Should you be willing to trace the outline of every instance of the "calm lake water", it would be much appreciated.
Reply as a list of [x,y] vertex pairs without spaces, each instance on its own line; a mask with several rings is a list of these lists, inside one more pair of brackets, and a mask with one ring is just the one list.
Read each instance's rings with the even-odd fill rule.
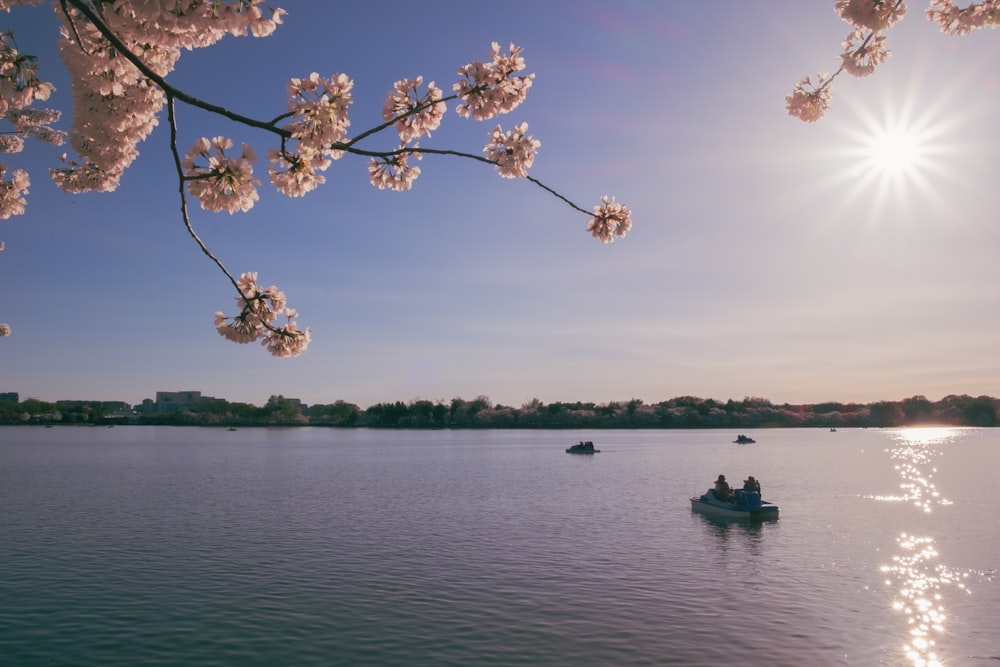
[[[119,428],[0,427],[0,662],[4,665],[154,665],[591,666],[672,665],[988,665],[1000,662],[1000,521],[997,517],[996,476],[1000,469],[1000,429],[819,430],[799,429],[748,431],[758,443],[737,446],[731,431],[393,431],[298,429]],[[752,474],[762,481],[764,498],[781,505],[780,521],[754,524],[711,520],[691,512],[689,497],[704,492],[720,472],[737,482]],[[601,454],[570,456],[563,449],[581,439],[593,439]]]

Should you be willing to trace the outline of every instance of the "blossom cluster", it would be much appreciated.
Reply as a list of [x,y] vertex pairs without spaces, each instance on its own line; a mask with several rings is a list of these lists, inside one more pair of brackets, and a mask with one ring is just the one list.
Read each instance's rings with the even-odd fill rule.
[[510,43],[509,54],[501,53],[499,43],[493,42],[489,63],[475,61],[457,69],[458,74],[465,78],[454,84],[453,89],[462,101],[457,110],[462,117],[469,116],[476,120],[487,120],[498,114],[507,113],[523,102],[532,84],[534,74],[516,75],[525,69],[525,61],[521,55],[522,49]]
[[899,0],[835,0],[835,10],[841,18],[857,28],[877,32],[888,28],[902,18],[906,10],[905,4]]
[[301,149],[298,153],[284,149],[280,150],[269,149],[268,155],[269,163],[269,176],[271,184],[281,193],[290,197],[299,197],[303,196],[325,182],[325,176],[318,172],[325,171],[331,165],[331,160],[323,156],[322,152],[305,149]]
[[867,76],[873,72],[876,66],[885,61],[891,53],[885,46],[886,36],[880,33],[866,35],[863,30],[857,29],[848,34],[842,44],[844,50],[841,55],[843,69],[849,74],[859,78]]
[[[383,105],[382,118],[394,127],[399,135],[400,143],[398,150],[371,157],[369,161],[369,177],[372,184],[380,189],[409,190],[422,170],[410,162],[424,157],[415,142],[438,128],[447,110],[442,90],[430,81],[424,94],[420,94],[423,76],[411,79],[402,79],[395,82]],[[459,115],[484,120],[513,110],[524,101],[534,75],[517,75],[526,67],[520,48],[511,43],[508,54],[502,53],[499,44],[494,42],[487,62],[473,61],[457,70],[464,78],[453,85],[454,97],[462,101],[456,110]],[[498,172],[505,178],[524,177],[533,162],[535,150],[540,143],[522,135],[527,126],[523,123],[506,136],[498,125],[484,149],[488,161],[497,165]]]
[[792,93],[786,97],[786,104],[789,114],[806,122],[814,122],[820,119],[828,108],[832,97],[832,90],[829,84],[832,77],[821,72],[818,76],[818,83],[814,85],[810,76],[805,77],[797,83]]
[[[63,144],[65,133],[50,127],[60,119],[60,112],[56,110],[27,108],[35,102],[47,100],[54,88],[50,83],[39,80],[35,58],[19,53],[12,32],[0,33],[0,120],[6,120],[13,128],[0,135],[0,153],[20,153],[24,148],[26,138],[33,138],[55,145]],[[25,198],[31,181],[26,171],[14,169],[11,179],[5,180],[8,165],[0,163],[0,220],[23,214],[27,203]],[[0,4],[0,9],[10,9]]]
[[492,131],[490,141],[484,149],[488,160],[496,164],[497,170],[502,177],[507,178],[523,177],[527,175],[527,170],[533,163],[536,151],[541,143],[526,134],[528,127],[528,123],[521,123],[508,133],[504,133],[499,125]]
[[369,161],[369,174],[371,183],[380,189],[390,189],[398,191],[403,191],[411,189],[413,182],[421,172],[420,167],[408,164],[411,157],[417,160],[422,159],[422,154],[415,150],[403,150],[386,156],[374,157]]
[[292,121],[284,128],[290,135],[290,141],[283,140],[280,149],[268,149],[269,181],[282,194],[292,197],[302,197],[327,181],[321,172],[325,171],[334,159],[344,156],[344,151],[336,147],[346,140],[349,125],[348,109],[353,100],[351,90],[354,84],[345,74],[335,74],[327,79],[314,72],[304,78],[292,78],[287,86],[288,100],[287,109]]
[[6,219],[14,215],[24,214],[26,203],[25,195],[29,192],[30,180],[28,173],[20,169],[14,169],[9,180],[5,179],[7,168],[6,164],[0,163],[0,219]]
[[225,137],[215,137],[210,140],[202,137],[189,149],[182,164],[189,193],[198,200],[204,209],[215,212],[226,211],[232,214],[238,210],[247,212],[259,198],[256,187],[261,182],[254,177],[252,164],[257,159],[253,149],[244,143],[240,157],[227,156],[225,150],[233,146],[232,140]]
[[[138,155],[137,145],[148,136],[158,122],[157,117],[165,102],[165,92],[141,70],[72,3],[66,3],[66,10],[57,12],[63,22],[60,54],[72,77],[74,113],[69,143],[82,159],[64,159],[65,167],[51,170],[54,181],[67,192],[116,190],[122,174]],[[119,0],[102,4],[101,18],[123,46],[157,76],[162,77],[172,71],[183,50],[213,45],[226,35],[269,35],[281,21],[285,10],[275,9],[265,13],[263,0],[188,0],[182,3],[152,0]]]
[[[853,27],[843,41],[839,67],[832,75],[820,74],[814,86],[810,77],[802,78],[785,98],[787,112],[792,116],[806,122],[814,122],[820,119],[829,107],[832,95],[832,82],[842,71],[854,77],[866,77],[890,56],[891,52],[887,47],[885,31],[902,19],[906,12],[905,0],[834,0],[834,8],[838,15]],[[995,27],[1000,23],[1000,0],[985,0],[960,9],[952,0],[931,0],[925,15],[947,34],[961,35],[978,28]]]
[[13,134],[5,134],[6,144],[0,147],[0,152],[15,153],[23,149],[23,139],[30,136],[55,145],[62,144],[65,134],[49,127],[60,119],[60,112],[53,110],[28,109],[35,101],[46,101],[54,90],[52,84],[38,79],[36,58],[19,52],[12,31],[0,33],[0,117],[10,122],[13,127]]
[[[221,312],[215,312],[215,326],[218,333],[228,340],[242,345],[259,340],[273,356],[280,357],[298,356],[305,351],[311,339],[310,329],[300,331],[294,319],[298,312],[286,307],[286,295],[273,285],[265,289],[257,283],[257,272],[246,272],[236,282],[240,295],[235,299],[240,312],[237,316],[228,317]],[[287,321],[283,326],[277,326],[274,320],[283,315]]]
[[383,106],[382,114],[384,120],[393,122],[395,129],[398,131],[401,143],[406,144],[423,136],[431,137],[431,131],[438,129],[446,111],[446,105],[442,100],[443,92],[432,82],[428,83],[427,92],[422,96],[417,94],[424,77],[419,76],[415,79],[404,79],[396,81]]
[[587,228],[594,237],[605,243],[613,242],[615,237],[623,238],[632,227],[631,212],[626,205],[616,202],[614,197],[602,196],[600,205],[594,207],[594,215]]
[[973,30],[986,27],[996,27],[1000,22],[1000,0],[987,0],[983,2],[972,4],[964,8],[959,8],[950,0],[931,0],[930,5],[926,12],[928,18],[939,26],[942,32],[952,35],[962,35],[967,34]]
[[347,112],[353,100],[351,92],[354,82],[344,74],[336,74],[327,79],[314,72],[308,78],[292,78],[287,87],[289,99],[287,108],[294,121],[286,127],[303,150],[326,155],[334,159],[341,157],[343,153],[332,146],[345,140],[350,123]]
[[419,76],[414,79],[397,80],[383,105],[382,116],[385,121],[392,123],[399,136],[400,145],[398,150],[371,158],[368,165],[370,182],[380,189],[403,191],[411,189],[413,182],[421,172],[419,167],[410,164],[410,160],[420,160],[424,157],[418,150],[417,140],[424,136],[431,137],[431,131],[438,129],[446,111],[446,104],[443,100],[443,91],[430,81],[425,94],[419,95],[419,89],[423,82],[423,77]]

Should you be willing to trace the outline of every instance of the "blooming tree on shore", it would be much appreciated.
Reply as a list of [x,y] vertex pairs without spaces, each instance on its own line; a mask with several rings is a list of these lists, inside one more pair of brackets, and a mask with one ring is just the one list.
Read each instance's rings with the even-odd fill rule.
[[[806,76],[797,83],[792,93],[785,98],[788,114],[805,122],[814,122],[820,119],[828,109],[832,99],[832,83],[842,72],[861,78],[869,75],[890,56],[891,52],[886,45],[886,31],[904,17],[907,8],[904,0],[834,0],[834,8],[838,15],[852,26],[843,41],[839,67],[832,74],[820,73],[816,77]],[[1000,0],[986,0],[961,8],[951,0],[931,0],[925,12],[928,19],[939,26],[942,32],[949,35],[964,35],[976,29],[987,27],[995,28],[1000,22]]]
[[[352,135],[350,116],[354,81],[344,72],[325,77],[316,72],[288,81],[286,108],[272,119],[252,118],[189,95],[166,81],[184,49],[205,48],[228,36],[267,37],[278,28],[287,12],[254,0],[52,0],[51,5],[61,21],[60,55],[72,79],[73,119],[68,132],[56,128],[61,110],[34,108],[49,99],[54,86],[39,79],[36,58],[22,52],[11,31],[0,34],[0,118],[11,126],[0,131],[0,153],[18,153],[30,139],[58,146],[68,143],[78,157],[63,156],[61,165],[50,170],[51,179],[67,193],[115,191],[122,175],[139,155],[138,144],[147,138],[165,113],[181,202],[181,217],[189,235],[232,284],[236,292],[236,315],[214,314],[217,332],[234,343],[260,342],[275,357],[299,356],[310,342],[310,329],[300,329],[284,294],[276,286],[262,287],[255,272],[231,273],[196,234],[187,203],[190,196],[207,212],[248,212],[259,199],[262,179],[254,173],[258,153],[247,143],[237,147],[229,136],[201,137],[183,154],[179,144],[176,113],[184,104],[270,134],[274,143],[267,150],[267,180],[281,195],[303,197],[325,182],[324,171],[335,161],[351,155],[367,160],[370,181],[375,188],[409,191],[422,170],[415,163],[427,155],[453,156],[492,165],[502,178],[524,178],[591,218],[586,229],[604,244],[625,236],[632,226],[630,209],[607,195],[590,212],[528,174],[540,144],[523,121],[507,131],[499,124],[490,130],[482,154],[419,145],[443,122],[448,102],[456,102],[457,115],[484,122],[517,109],[529,92],[535,75],[526,73],[522,50],[512,43],[506,51],[494,42],[486,59],[460,66],[450,95],[421,76],[395,81],[381,110],[382,123]],[[0,220],[24,213],[31,181],[27,172],[0,163]],[[43,0],[0,0],[0,12],[17,6],[42,4]],[[392,137],[393,147],[387,150],[368,147],[375,135]],[[0,323],[0,336],[10,335],[10,326]]]

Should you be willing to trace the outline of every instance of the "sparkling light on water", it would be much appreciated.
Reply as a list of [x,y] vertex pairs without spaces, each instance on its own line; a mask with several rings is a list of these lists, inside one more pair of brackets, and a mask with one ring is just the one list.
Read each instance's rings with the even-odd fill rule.
[[935,506],[946,506],[952,503],[941,495],[932,480],[938,469],[930,464],[943,453],[941,445],[953,441],[959,434],[958,429],[940,428],[910,428],[899,431],[894,445],[886,450],[893,461],[897,461],[894,467],[902,479],[899,487],[902,492],[898,495],[871,496],[876,500],[910,502],[925,513],[930,513]]
[[[944,632],[947,618],[942,589],[951,585],[968,592],[962,580],[968,577],[968,573],[960,573],[938,562],[939,554],[932,537],[912,535],[904,532],[897,539],[897,552],[890,565],[883,565],[880,570],[887,575],[885,584],[895,590],[892,609],[906,616],[908,631],[902,649],[908,663],[916,667],[941,667],[946,663],[938,652],[936,638]],[[939,494],[932,479],[938,469],[930,464],[943,453],[943,446],[958,438],[959,430],[944,428],[918,428],[899,431],[893,446],[886,450],[902,479],[900,496],[884,496],[877,499],[911,502],[922,514],[929,514],[935,506],[946,506],[952,504]]]
[[881,571],[887,574],[886,584],[895,589],[895,598],[892,604],[893,609],[905,615],[909,626],[908,637],[902,648],[909,662],[916,667],[938,667],[945,664],[937,652],[935,637],[944,632],[947,617],[941,592],[943,587],[953,585],[962,590],[967,590],[962,580],[968,577],[968,573],[959,573],[938,562],[939,555],[931,537],[917,537],[903,532],[896,541],[900,551],[893,557],[891,565],[882,566]]

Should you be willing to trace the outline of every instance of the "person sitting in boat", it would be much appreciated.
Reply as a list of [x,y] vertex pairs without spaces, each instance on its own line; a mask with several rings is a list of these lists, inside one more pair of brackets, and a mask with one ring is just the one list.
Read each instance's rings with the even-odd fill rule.
[[744,482],[743,489],[745,491],[756,492],[754,493],[760,494],[761,490],[760,483],[753,476],[749,476]]
[[731,502],[731,498],[732,494],[731,489],[723,474],[720,474],[715,483],[714,493],[717,499],[727,502]]

